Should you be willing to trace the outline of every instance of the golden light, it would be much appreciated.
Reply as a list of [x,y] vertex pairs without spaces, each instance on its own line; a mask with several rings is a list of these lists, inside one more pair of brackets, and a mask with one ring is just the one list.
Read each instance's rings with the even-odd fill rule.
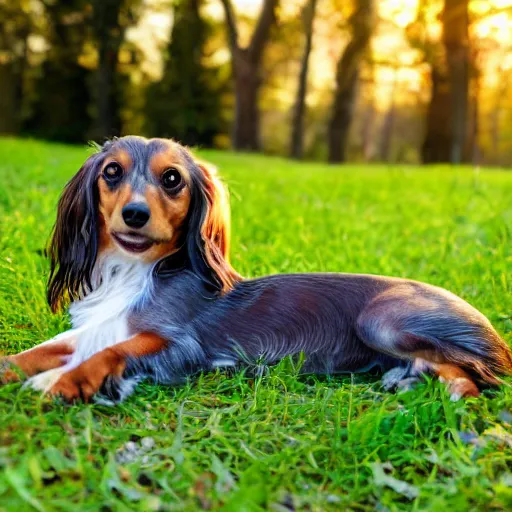
[[[372,41],[372,57],[377,63],[374,72],[374,100],[378,109],[388,109],[393,88],[403,92],[394,99],[400,103],[411,101],[411,93],[423,94],[428,88],[424,78],[428,75],[419,50],[411,48],[403,29],[416,19],[420,0],[375,0],[380,21]],[[310,69],[310,91],[307,98],[313,103],[325,100],[325,93],[333,88],[336,62],[348,41],[346,32],[337,28],[345,14],[332,12],[332,2],[319,1]],[[480,18],[471,25],[471,35],[478,40],[490,40],[502,47],[502,51],[483,60],[481,72],[484,78],[482,83],[492,86],[496,81],[496,66],[503,70],[512,69],[512,58],[509,54],[509,47],[512,41],[512,0],[470,0],[470,10],[473,18]],[[130,29],[129,39],[140,46],[146,57],[143,68],[149,75],[157,78],[161,71],[161,52],[156,50],[168,40],[172,21],[171,8],[162,9],[160,0],[146,0],[154,9],[146,14],[137,27]],[[430,41],[439,41],[442,36],[442,26],[440,22],[440,15],[444,0],[430,2],[425,14],[427,36]],[[263,0],[233,0],[237,14],[255,18],[258,14]],[[294,19],[307,0],[282,0],[279,16],[283,18]],[[283,108],[292,103],[294,92],[289,80],[283,80],[283,91],[274,91],[273,96],[283,103]],[[211,0],[205,3],[205,14],[221,22],[224,15],[220,0]],[[215,59],[217,63],[229,60],[229,50],[218,51]],[[250,36],[250,27],[242,25],[240,36],[243,45]]]

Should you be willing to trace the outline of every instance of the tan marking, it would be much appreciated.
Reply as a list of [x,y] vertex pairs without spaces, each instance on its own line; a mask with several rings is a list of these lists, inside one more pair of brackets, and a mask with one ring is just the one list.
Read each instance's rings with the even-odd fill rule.
[[476,397],[480,395],[478,388],[469,374],[459,367],[455,365],[446,363],[447,364],[435,364],[434,369],[440,380],[446,383],[452,399],[457,399],[470,396]]
[[[170,195],[159,185],[151,185],[147,185],[143,194],[150,209],[151,217],[148,223],[136,232],[158,242],[142,254],[132,256],[149,263],[157,261],[179,250],[181,230],[190,206],[190,197],[191,175],[188,168],[189,162],[185,157],[186,149],[171,140],[153,139],[164,145],[162,150],[153,155],[149,163],[149,169],[159,184],[162,173],[173,166],[180,172],[185,185],[176,195]],[[229,214],[229,202],[225,188],[217,177],[215,169],[208,164],[200,161],[191,156],[204,174],[205,182],[204,192],[207,196],[207,214],[201,229],[201,235],[205,243],[205,259],[218,276],[224,292],[229,290],[241,278],[229,264],[230,223]],[[118,191],[110,191],[100,178],[100,215],[102,224],[100,224],[100,251],[111,250],[122,250],[111,238],[112,232],[127,233],[133,231],[126,226],[121,214],[122,207],[131,200],[132,194],[126,189]]]
[[173,167],[177,169],[186,183],[190,185],[190,174],[187,168],[187,163],[183,156],[183,148],[173,141],[160,139],[160,141],[166,145],[166,149],[155,154],[151,159],[149,163],[149,168],[157,180],[159,181],[162,174],[165,170]]
[[102,172],[110,163],[115,162],[119,163],[123,168],[126,174],[131,168],[133,163],[131,156],[129,152],[123,149],[119,148],[114,148],[110,154],[107,157],[104,162],[102,168]]
[[[74,340],[65,340],[45,343],[15,355],[6,357],[5,360],[11,363],[21,370],[27,376],[32,376],[38,373],[59,367],[65,364],[67,359],[74,351]],[[4,374],[3,380],[17,379],[16,372],[9,372],[10,378],[6,379]]]
[[100,237],[99,250],[100,253],[114,248],[115,244],[110,235],[111,231],[126,231],[127,229],[122,218],[122,208],[131,201],[132,191],[130,184],[126,183],[119,186],[111,190],[104,180],[100,179],[98,183],[99,195],[99,220],[100,228],[99,239]]
[[146,261],[156,261],[167,255],[174,253],[178,248],[177,244],[179,240],[182,225],[187,215],[190,204],[190,188],[184,187],[176,197],[170,197],[160,188],[153,185],[147,185],[145,192],[145,197],[151,212],[151,218],[149,224],[150,231],[157,240],[161,240],[162,242],[152,247],[145,256]]
[[[147,185],[142,195],[138,193],[135,195],[128,184],[112,190],[108,186],[103,179],[99,179],[100,243],[100,251],[112,250],[119,248],[110,235],[114,232],[125,233],[133,231],[124,222],[122,215],[122,208],[130,202],[143,199],[149,206],[151,214],[149,222],[142,228],[136,231],[142,235],[157,241],[150,249],[139,255],[133,255],[147,262],[153,262],[175,252],[179,247],[177,246],[180,236],[180,230],[190,205],[190,174],[186,167],[186,162],[182,155],[182,150],[178,144],[161,139],[160,142],[165,143],[166,148],[154,156],[149,163],[149,167],[159,184],[161,173],[170,167],[178,168],[186,185],[176,196],[169,196],[159,185]],[[121,162],[119,158],[120,153],[114,153],[105,165],[114,160],[124,163],[127,159]],[[134,163],[129,159],[130,167]]]
[[77,367],[61,376],[48,392],[53,395],[60,395],[68,401],[82,399],[87,403],[92,396],[98,392],[106,377],[110,375],[121,377],[126,367],[126,358],[131,357],[137,358],[162,351],[168,343],[158,335],[150,333],[143,333],[135,336],[130,339],[99,352]]
[[215,273],[220,281],[222,293],[228,292],[242,278],[229,263],[229,255],[231,231],[229,198],[227,190],[217,176],[215,167],[196,159],[196,163],[204,174],[205,182],[204,192],[206,196],[207,206],[207,213],[200,230],[202,238],[205,244],[205,256],[209,266]]
[[[428,368],[432,369],[441,382],[445,383],[451,396],[452,401],[460,398],[470,396],[479,396],[480,393],[477,386],[471,376],[459,366],[448,361],[446,357],[441,352],[432,350],[424,350],[422,351],[416,351],[412,354],[415,361],[419,361],[426,367],[421,371],[425,371]],[[468,357],[467,363],[474,366],[474,360]]]

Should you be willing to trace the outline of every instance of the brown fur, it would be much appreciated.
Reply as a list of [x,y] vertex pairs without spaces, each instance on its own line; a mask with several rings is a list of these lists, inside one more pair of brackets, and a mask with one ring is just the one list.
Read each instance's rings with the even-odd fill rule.
[[[25,376],[29,377],[41,372],[53,369],[61,366],[65,364],[66,358],[72,354],[74,350],[74,344],[73,340],[64,340],[59,342],[40,345],[15,355],[6,357],[6,361],[16,366]],[[4,374],[1,380],[18,380],[18,375],[14,372],[9,372],[10,377]]]
[[235,283],[240,281],[241,277],[231,266],[229,262],[229,258],[231,231],[231,226],[229,202],[229,197],[226,188],[223,186],[216,173],[216,169],[205,162],[198,162],[198,165],[203,172],[206,180],[206,191],[208,206],[207,216],[201,228],[201,235],[205,242],[205,256],[209,265],[217,274],[222,282],[222,292],[226,292],[232,289]]
[[50,395],[61,396],[66,400],[71,401],[81,399],[87,402],[97,393],[107,376],[121,377],[126,366],[126,358],[131,357],[138,358],[161,351],[167,345],[166,341],[156,334],[146,333],[141,333],[128,340],[98,352],[89,359],[72,370],[62,375],[49,391]]
[[[147,225],[137,232],[159,242],[140,256],[145,262],[153,262],[172,254],[178,249],[177,243],[180,237],[180,230],[187,214],[190,203],[190,176],[181,158],[180,153],[175,150],[173,143],[168,143],[166,150],[154,155],[149,164],[150,169],[159,182],[161,174],[167,169],[173,167],[177,168],[186,184],[184,188],[175,196],[170,196],[160,187],[151,184],[147,185],[143,195],[151,211],[151,218]],[[124,233],[131,231],[125,224],[122,215],[122,209],[137,198],[128,183],[112,190],[101,177],[98,182],[99,194],[99,210],[101,218],[100,252],[105,251],[110,251],[116,246],[115,242],[111,237],[111,232]],[[128,161],[133,165],[131,158],[124,157],[121,159],[118,151],[114,159],[108,158],[103,166],[103,169],[114,160],[120,163]],[[130,167],[125,167],[125,172],[130,172]]]
[[453,395],[458,395],[462,397],[478,397],[480,394],[479,389],[469,374],[457,365],[449,364],[434,364],[434,370],[441,381],[446,383],[449,393]]

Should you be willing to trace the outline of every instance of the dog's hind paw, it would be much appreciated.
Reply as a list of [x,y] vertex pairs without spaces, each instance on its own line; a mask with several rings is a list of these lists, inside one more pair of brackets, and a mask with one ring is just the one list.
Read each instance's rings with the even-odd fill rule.
[[456,378],[453,380],[449,381],[442,377],[440,377],[439,380],[447,385],[448,392],[450,393],[450,400],[453,402],[459,401],[460,399],[470,397],[477,397],[480,395],[480,391],[474,382],[470,379],[462,377]]
[[397,383],[396,388],[398,392],[406,392],[411,390],[415,388],[416,385],[420,382],[420,378],[418,377],[410,377],[401,380]]
[[382,385],[385,390],[388,391],[394,390],[400,387],[400,383],[410,379],[410,365],[406,365],[402,366],[398,366],[386,372],[382,377]]

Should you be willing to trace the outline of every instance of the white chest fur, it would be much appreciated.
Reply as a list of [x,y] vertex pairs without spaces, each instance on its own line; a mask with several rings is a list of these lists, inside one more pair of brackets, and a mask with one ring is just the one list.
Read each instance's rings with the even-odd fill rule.
[[62,374],[77,366],[99,351],[123,341],[136,334],[129,331],[128,316],[131,308],[145,299],[151,291],[153,265],[130,261],[112,257],[107,257],[98,263],[93,275],[93,291],[82,300],[72,304],[70,311],[73,328],[44,343],[52,343],[64,338],[73,343],[75,349],[70,359],[65,365],[31,377],[25,384],[37,390],[47,391],[55,384]]
[[71,304],[70,313],[73,327],[72,332],[76,340],[76,348],[70,362],[70,366],[76,366],[96,353],[108,347],[125,340],[135,333],[130,333],[128,325],[128,314],[131,308],[140,301],[143,301],[151,286],[151,279],[152,265],[112,258],[105,260],[99,264],[93,277],[94,290],[82,300]]

